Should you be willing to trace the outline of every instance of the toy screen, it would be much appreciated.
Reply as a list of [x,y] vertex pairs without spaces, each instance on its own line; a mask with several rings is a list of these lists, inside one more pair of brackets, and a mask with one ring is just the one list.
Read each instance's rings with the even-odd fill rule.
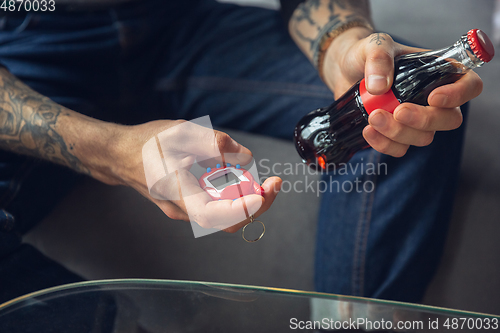
[[230,185],[239,183],[239,179],[234,173],[230,172],[227,173],[219,177],[213,179],[209,179],[210,183],[218,190],[221,190],[226,187]]

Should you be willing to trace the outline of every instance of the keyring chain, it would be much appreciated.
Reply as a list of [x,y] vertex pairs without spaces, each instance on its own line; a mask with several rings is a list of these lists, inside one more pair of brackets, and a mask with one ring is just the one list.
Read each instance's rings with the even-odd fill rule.
[[[242,237],[246,242],[251,243],[256,242],[262,238],[265,233],[266,229],[264,223],[258,220],[255,220],[254,216],[252,214],[250,217],[250,222],[243,227],[242,232]],[[263,229],[263,230],[259,237],[253,240],[250,240],[245,237],[245,231],[246,227],[254,222],[258,222],[262,225]]]

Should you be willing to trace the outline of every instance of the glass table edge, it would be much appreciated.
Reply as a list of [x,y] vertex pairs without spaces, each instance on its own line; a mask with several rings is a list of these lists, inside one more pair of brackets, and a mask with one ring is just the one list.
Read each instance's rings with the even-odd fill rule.
[[314,297],[323,299],[368,302],[381,305],[390,306],[399,306],[414,310],[427,311],[454,316],[470,316],[483,317],[500,318],[500,315],[489,314],[463,310],[459,310],[436,306],[395,301],[354,296],[308,291],[280,288],[227,283],[181,280],[155,279],[143,279],[132,278],[128,279],[112,279],[94,280],[79,282],[57,286],[33,292],[8,301],[0,305],[0,311],[8,307],[27,299],[42,296],[50,293],[84,287],[131,283],[154,284],[183,285],[190,284],[190,285],[231,288],[246,290],[253,290],[288,295]]

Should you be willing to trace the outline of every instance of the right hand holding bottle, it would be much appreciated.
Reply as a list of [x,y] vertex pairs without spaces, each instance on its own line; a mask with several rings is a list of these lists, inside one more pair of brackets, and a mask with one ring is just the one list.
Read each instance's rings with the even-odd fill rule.
[[[475,72],[471,71],[455,83],[436,88],[429,96],[428,101],[429,107],[410,103],[404,103],[398,106],[392,114],[381,109],[373,111],[369,117],[369,125],[363,130],[363,136],[370,146],[382,153],[397,157],[404,156],[410,145],[419,146],[425,146],[431,144],[436,131],[446,131],[458,128],[462,122],[462,116],[459,106],[478,96],[482,90],[482,81]],[[367,84],[367,89],[371,94],[379,95],[388,91],[392,85],[394,73],[394,57],[424,50],[407,46],[394,42],[390,35],[379,33],[373,33],[369,30],[364,28],[351,28],[337,37],[332,43],[326,53],[323,70],[323,75],[327,84],[334,94],[339,97],[361,78],[365,77]]]

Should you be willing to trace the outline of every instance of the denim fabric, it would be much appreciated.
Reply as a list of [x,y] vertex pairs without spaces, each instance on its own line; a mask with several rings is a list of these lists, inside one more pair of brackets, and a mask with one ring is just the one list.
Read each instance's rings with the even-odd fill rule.
[[[394,158],[369,149],[356,154],[350,164],[381,165],[381,171],[374,174],[363,173],[360,167],[353,173],[334,177],[335,181],[353,183],[358,179],[376,184],[373,192],[327,193],[322,197],[317,237],[315,284],[320,291],[412,302],[419,302],[432,278],[439,263],[448,227],[458,177],[464,128],[446,133],[437,133],[431,146],[424,148],[411,147],[404,158]],[[323,177],[325,181],[331,181],[328,175]]]
[[[320,80],[315,70],[289,37],[278,12],[263,9],[216,3],[210,0],[170,1],[147,0],[128,3],[101,11],[39,14],[3,18],[0,25],[0,60],[10,71],[36,90],[71,109],[100,119],[129,124],[155,119],[190,119],[210,114],[213,125],[291,139],[295,124],[306,112],[333,102],[333,96]],[[339,181],[372,180],[376,186],[373,192],[328,192],[323,194],[318,227],[315,282],[319,291],[410,301],[419,301],[437,265],[447,227],[457,175],[464,127],[456,131],[438,134],[431,147],[411,149],[406,157],[397,160],[368,149],[356,155],[352,163],[387,163],[388,175],[365,175],[359,167],[356,173],[345,175],[325,175],[325,181],[335,176]],[[69,172],[65,181],[55,181],[60,168],[3,152],[0,156],[0,195],[8,198],[0,215],[0,266],[18,249],[21,234],[41,219],[74,182],[75,175]],[[46,279],[46,286],[56,283],[59,271],[54,268],[54,277]],[[17,258],[29,265],[31,258]]]

